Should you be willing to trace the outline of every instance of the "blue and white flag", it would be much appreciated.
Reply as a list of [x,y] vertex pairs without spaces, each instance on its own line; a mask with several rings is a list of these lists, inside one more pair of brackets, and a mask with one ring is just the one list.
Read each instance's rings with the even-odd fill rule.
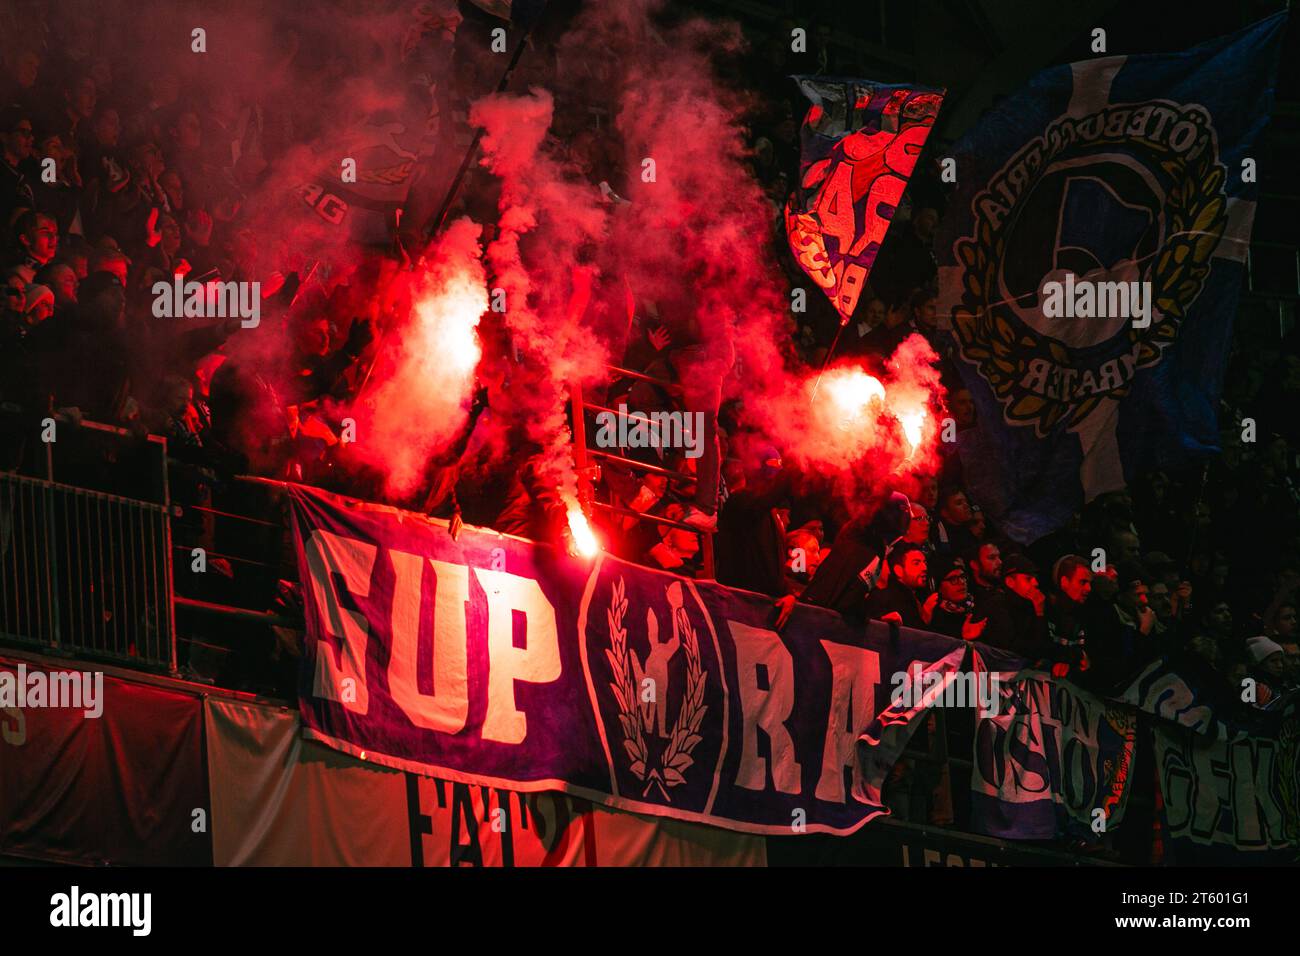
[[1165,466],[1218,449],[1216,414],[1254,213],[1254,144],[1272,109],[1274,79],[1285,16],[1281,13],[1240,32],[1177,54],[1103,57],[1047,69],[985,116],[953,149],[958,186],[935,244],[940,267],[940,314],[950,319],[960,371],[977,404],[986,464],[971,476],[972,491],[1013,538],[1028,543],[1057,528],[1084,502],[1125,485],[1142,467]]

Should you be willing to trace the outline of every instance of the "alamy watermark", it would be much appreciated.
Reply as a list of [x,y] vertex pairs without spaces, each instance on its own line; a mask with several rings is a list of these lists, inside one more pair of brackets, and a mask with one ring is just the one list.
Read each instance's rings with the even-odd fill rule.
[[68,893],[56,893],[51,898],[50,926],[58,928],[98,927],[128,927],[136,937],[151,935],[152,894],[147,892],[114,893],[102,892],[81,892],[79,886],[73,885]]
[[999,711],[999,679],[996,673],[987,671],[944,674],[936,671],[926,671],[923,664],[917,660],[907,670],[895,672],[892,676],[891,704],[896,707],[937,707],[952,708],[979,707],[986,716],[996,716]]
[[1152,290],[1150,281],[1097,281],[1078,279],[1071,273],[1066,273],[1064,281],[1047,281],[1042,286],[1042,313],[1047,318],[1114,318],[1131,319],[1134,328],[1146,328],[1151,324],[1152,310]]
[[87,718],[99,718],[103,712],[103,673],[78,671],[50,672],[35,670],[29,672],[25,663],[19,663],[16,673],[0,670],[0,708],[40,708],[81,709]]
[[243,328],[256,328],[260,323],[261,283],[257,281],[245,282],[229,281],[187,282],[178,276],[172,282],[160,281],[154,284],[151,291],[154,297],[153,315],[158,318],[200,317],[205,318],[239,318]]
[[687,458],[700,458],[703,452],[705,423],[703,412],[658,411],[648,414],[628,411],[626,404],[620,404],[617,411],[602,411],[595,416],[598,429],[595,440],[597,446],[603,448],[623,447],[630,448],[683,448]]

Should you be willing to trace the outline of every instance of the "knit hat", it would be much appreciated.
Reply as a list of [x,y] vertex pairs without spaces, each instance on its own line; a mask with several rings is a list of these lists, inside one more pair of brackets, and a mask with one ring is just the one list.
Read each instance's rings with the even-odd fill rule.
[[1257,664],[1262,662],[1275,654],[1284,653],[1283,647],[1266,636],[1257,636],[1248,639],[1245,644],[1253,662]]
[[31,313],[40,303],[48,301],[52,307],[55,301],[54,293],[48,286],[37,284],[29,284],[26,290],[26,311]]

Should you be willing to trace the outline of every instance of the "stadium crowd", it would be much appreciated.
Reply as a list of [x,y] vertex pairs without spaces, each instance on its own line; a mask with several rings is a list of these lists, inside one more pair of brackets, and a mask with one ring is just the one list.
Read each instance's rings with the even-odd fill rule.
[[[618,378],[597,399],[645,411],[707,408],[709,446],[699,459],[672,449],[614,449],[645,468],[609,459],[597,468],[596,498],[614,507],[598,516],[608,549],[623,557],[688,575],[703,572],[704,535],[713,535],[717,581],[770,595],[779,628],[797,600],[832,608],[852,619],[876,618],[1004,648],[1101,691],[1115,691],[1153,660],[1166,656],[1232,706],[1266,708],[1300,684],[1297,607],[1300,585],[1300,419],[1288,413],[1300,390],[1300,350],[1248,302],[1239,317],[1220,412],[1223,450],[1205,465],[1144,472],[1133,488],[1094,499],[1058,531],[1025,547],[1007,538],[965,490],[961,436],[979,432],[975,405],[956,372],[935,307],[933,238],[944,200],[938,187],[918,172],[851,323],[840,333],[831,305],[811,295],[794,344],[811,368],[819,367],[834,344],[836,357],[887,355],[910,332],[926,336],[940,355],[958,441],[941,447],[943,467],[911,479],[867,507],[846,507],[763,442],[732,446],[737,407],[690,391],[690,342],[653,304],[639,305]],[[288,97],[242,98],[226,88],[100,51],[92,18],[45,19],[38,5],[22,4],[23,22],[7,29],[0,93],[0,199],[5,297],[0,318],[1,469],[21,470],[36,456],[34,423],[52,414],[71,427],[86,419],[166,436],[177,469],[171,492],[181,503],[210,503],[237,473],[306,481],[367,498],[381,497],[374,475],[347,466],[336,433],[340,413],[363,386],[387,318],[372,304],[399,257],[375,251],[322,279],[302,252],[247,217],[243,203],[301,129],[310,129],[309,104]],[[465,432],[439,456],[419,497],[396,503],[503,531],[537,534],[530,512],[554,497],[517,455],[484,480],[463,481],[458,467],[508,344],[486,336],[483,387]],[[231,354],[239,319],[200,324],[156,321],[151,313],[153,283],[178,275],[261,282],[263,321],[285,323],[294,347],[270,359]],[[780,248],[780,208],[798,166],[798,91],[786,88],[785,43],[757,44],[749,66],[764,104],[751,118],[752,169],[772,203],[773,242]],[[575,169],[616,196],[622,189],[615,149],[574,109],[564,147]],[[485,222],[495,214],[485,174],[473,171],[457,202]],[[212,523],[201,515],[176,531],[181,543],[212,541]],[[480,91],[467,83],[454,107],[467,143],[466,102]],[[284,587],[264,593],[265,604],[283,610],[296,600]],[[343,72],[365,68],[334,51],[318,55]],[[1244,677],[1257,681],[1254,700],[1241,700]],[[281,36],[287,57],[298,47],[289,30]],[[822,56],[827,73],[853,68]],[[232,588],[243,572],[225,567]]]

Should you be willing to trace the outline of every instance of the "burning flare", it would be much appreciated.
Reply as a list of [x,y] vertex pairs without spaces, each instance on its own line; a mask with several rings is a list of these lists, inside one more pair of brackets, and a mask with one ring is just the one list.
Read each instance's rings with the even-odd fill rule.
[[873,401],[886,402],[886,392],[880,381],[858,368],[847,368],[832,373],[827,378],[825,388],[841,415],[840,428],[846,429],[852,425],[860,422],[864,414]]
[[924,424],[927,416],[926,409],[922,407],[912,412],[895,412],[909,447],[909,456],[916,451],[922,440]]
[[601,550],[600,545],[583,511],[577,507],[571,507],[567,512],[568,525],[572,538],[574,547],[581,556],[591,558],[597,555]]

